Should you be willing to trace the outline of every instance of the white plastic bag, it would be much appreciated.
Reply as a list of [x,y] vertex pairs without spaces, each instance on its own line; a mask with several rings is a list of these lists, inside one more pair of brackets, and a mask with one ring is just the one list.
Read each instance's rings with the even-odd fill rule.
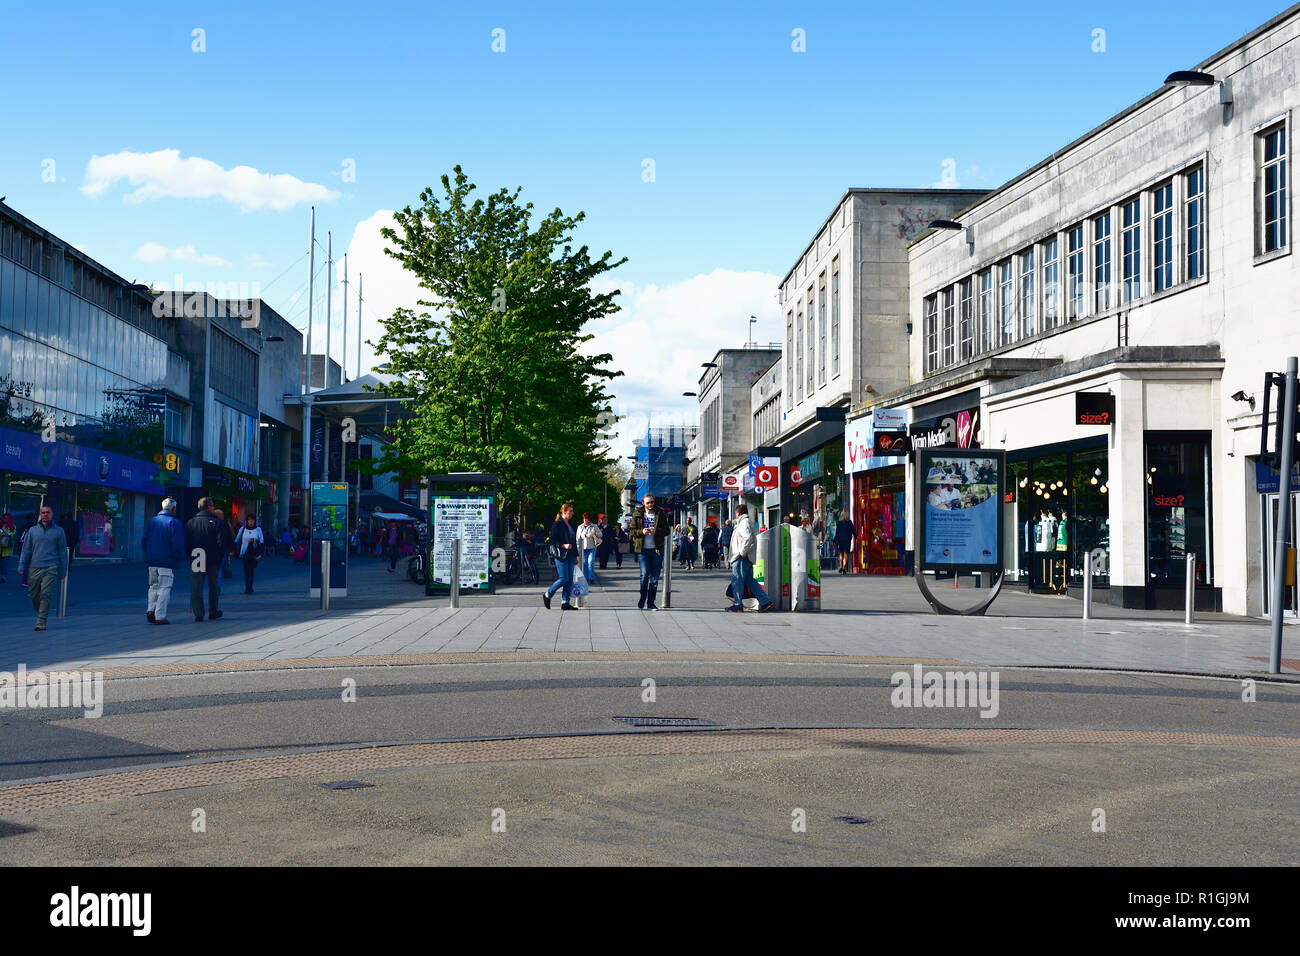
[[586,597],[589,592],[589,584],[580,566],[575,566],[572,590],[572,596],[575,598]]

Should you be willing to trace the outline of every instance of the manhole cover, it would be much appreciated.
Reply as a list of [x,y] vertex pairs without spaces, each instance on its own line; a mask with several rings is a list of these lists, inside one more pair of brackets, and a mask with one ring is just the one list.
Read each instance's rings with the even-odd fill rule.
[[872,821],[868,818],[864,818],[856,816],[845,815],[832,818],[836,821],[854,825],[868,824]]
[[717,723],[693,717],[638,717],[616,716],[612,719],[634,726],[643,727],[716,727],[721,725]]
[[369,788],[374,786],[373,784],[352,780],[344,781],[324,782],[320,784],[324,787],[333,790],[340,790],[364,788]]

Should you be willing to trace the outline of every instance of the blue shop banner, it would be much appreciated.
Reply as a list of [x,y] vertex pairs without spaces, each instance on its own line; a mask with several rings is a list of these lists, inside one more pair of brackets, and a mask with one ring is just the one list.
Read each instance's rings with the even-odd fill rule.
[[0,427],[0,469],[56,479],[99,485],[153,495],[164,495],[167,489],[158,480],[162,471],[158,465],[114,453],[101,451],[61,441],[43,442],[40,435]]

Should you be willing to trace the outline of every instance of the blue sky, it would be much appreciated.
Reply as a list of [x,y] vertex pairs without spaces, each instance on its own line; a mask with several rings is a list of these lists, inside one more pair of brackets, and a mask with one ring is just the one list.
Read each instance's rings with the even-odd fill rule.
[[[0,58],[8,82],[0,110],[0,192],[11,206],[130,279],[258,283],[269,304],[301,324],[307,227],[309,194],[334,194],[317,200],[318,239],[333,229],[336,256],[351,248],[350,271],[367,267],[367,336],[382,313],[411,294],[380,259],[376,214],[415,202],[421,189],[459,162],[483,190],[519,186],[539,208],[588,213],[579,240],[630,259],[614,276],[628,293],[627,312],[610,324],[662,321],[690,369],[719,346],[742,343],[751,311],[765,319],[758,338],[777,338],[776,285],[847,186],[917,186],[937,183],[950,157],[961,187],[997,186],[1157,87],[1168,71],[1191,66],[1284,9],[1278,0],[1240,0],[1232,4],[1175,2],[840,4],[340,4],[258,4],[84,3],[9,9],[0,36]],[[215,175],[242,165],[299,183],[265,185],[286,207],[249,209],[234,186],[214,197],[128,200],[136,185],[107,175],[94,197],[85,192],[91,157],[117,157],[111,168],[125,175],[161,149],[214,164]],[[676,382],[663,390],[625,388],[630,400],[687,408]],[[184,194],[194,169],[155,174]],[[806,53],[792,52],[794,29],[805,31]],[[495,28],[505,30],[505,53],[491,51]],[[206,52],[192,52],[194,29],[203,29]],[[655,161],[655,181],[642,181],[644,159]],[[1095,29],[1105,30],[1105,52],[1093,52]],[[355,182],[341,177],[347,159],[355,160]]]

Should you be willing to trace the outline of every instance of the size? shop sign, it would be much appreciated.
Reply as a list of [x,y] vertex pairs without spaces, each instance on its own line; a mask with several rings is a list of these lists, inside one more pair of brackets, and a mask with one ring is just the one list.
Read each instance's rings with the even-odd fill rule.
[[1115,407],[1115,396],[1107,392],[1076,392],[1075,397],[1075,405],[1076,425],[1114,425],[1116,420]]

